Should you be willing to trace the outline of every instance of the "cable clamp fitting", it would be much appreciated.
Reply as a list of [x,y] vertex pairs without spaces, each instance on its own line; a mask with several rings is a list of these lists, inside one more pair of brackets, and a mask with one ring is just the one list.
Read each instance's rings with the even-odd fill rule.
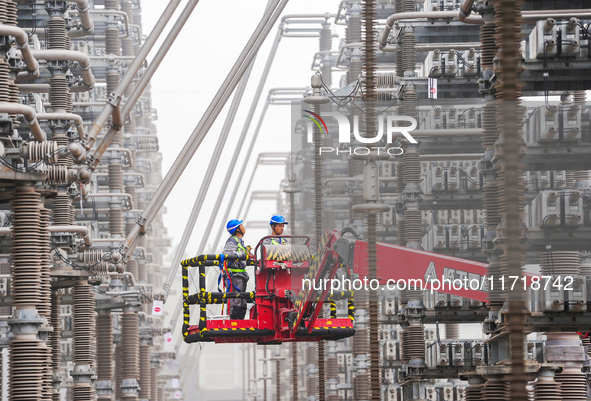
[[114,92],[111,92],[108,97],[107,102],[107,103],[111,105],[115,108],[117,108],[120,104],[122,97],[123,96]]
[[136,222],[139,225],[143,227],[144,227],[146,220],[146,218],[140,215],[140,216],[137,217]]

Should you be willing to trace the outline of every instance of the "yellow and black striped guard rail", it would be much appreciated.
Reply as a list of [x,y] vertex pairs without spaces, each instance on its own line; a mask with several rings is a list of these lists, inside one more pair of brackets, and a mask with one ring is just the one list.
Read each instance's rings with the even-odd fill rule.
[[240,256],[240,257],[235,254],[206,254],[204,255],[199,255],[199,256],[181,261],[181,266],[186,267],[211,266],[219,266],[221,261],[230,261],[241,260],[246,261],[247,265],[254,265],[255,263],[254,259],[248,258],[248,256]]
[[186,299],[190,305],[205,303],[203,304],[220,304],[230,299],[245,299],[249,303],[255,302],[256,292],[237,292],[233,293],[215,292],[205,292],[203,293],[196,293],[188,296]]
[[[339,291],[327,295],[324,302],[329,302],[330,310],[330,319],[337,319],[337,312],[336,301],[345,299],[349,300],[348,305],[348,316],[353,323],[354,319],[354,309],[353,298],[354,294],[353,291]],[[318,295],[314,300],[318,301],[319,297]]]
[[[198,280],[199,284],[199,294],[206,294],[205,281],[205,267],[218,266],[223,261],[246,260],[246,265],[254,265],[255,261],[248,258],[248,255],[240,257],[234,254],[227,255],[223,254],[207,254],[201,255],[194,258],[188,259],[181,261],[182,273],[183,316],[183,338],[187,338],[190,319],[189,285],[188,274],[189,267],[198,267],[199,271],[199,276]],[[206,326],[207,322],[206,309],[207,302],[196,302],[200,305],[199,333],[203,333],[207,330]],[[229,299],[231,294],[227,294],[225,299]],[[202,301],[206,301],[208,299],[203,297]],[[220,303],[224,301],[220,299]],[[214,297],[213,299],[218,299]]]

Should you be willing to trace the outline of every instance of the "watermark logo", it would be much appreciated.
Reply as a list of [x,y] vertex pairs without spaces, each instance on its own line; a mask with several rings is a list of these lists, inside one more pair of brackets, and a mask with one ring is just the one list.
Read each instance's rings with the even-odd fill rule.
[[[390,144],[393,143],[395,135],[404,137],[412,144],[418,143],[410,133],[417,128],[417,122],[413,117],[393,114],[378,115],[378,131],[375,137],[365,137],[360,134],[359,127],[359,115],[353,116],[353,136],[356,141],[363,144],[375,144],[382,141],[385,133],[386,135],[386,143]],[[337,112],[323,112],[323,118],[332,118],[336,120],[338,129],[338,139],[339,143],[351,143],[351,123],[349,117]],[[322,133],[322,125],[325,131],[328,135],[328,129],[324,120],[317,114],[307,110],[303,111],[313,116],[303,115],[311,121],[307,125],[307,143],[313,143],[313,123],[315,123]],[[400,123],[406,123],[405,126],[400,126]]]
[[[306,115],[303,116],[307,118],[316,124],[322,134],[322,128],[320,124],[324,127],[324,133],[328,135],[328,129],[325,122],[324,121],[319,115],[313,112],[308,110],[304,110],[304,112],[309,114],[312,116]],[[310,129],[307,130],[310,131]]]

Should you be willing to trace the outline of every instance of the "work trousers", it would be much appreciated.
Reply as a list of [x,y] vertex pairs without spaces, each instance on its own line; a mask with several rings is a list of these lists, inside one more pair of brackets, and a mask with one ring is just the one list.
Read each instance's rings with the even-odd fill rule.
[[[247,311],[247,303],[246,299],[229,299],[229,313],[230,319],[244,319]],[[232,284],[232,292],[246,292],[246,288],[249,278],[248,274],[244,273],[231,273],[230,277]]]

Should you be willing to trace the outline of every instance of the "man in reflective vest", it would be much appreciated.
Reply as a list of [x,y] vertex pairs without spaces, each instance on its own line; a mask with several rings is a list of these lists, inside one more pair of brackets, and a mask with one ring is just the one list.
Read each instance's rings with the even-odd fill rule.
[[[270,221],[270,225],[272,229],[271,236],[279,236],[283,235],[285,227],[288,223],[284,217],[280,215],[273,215]],[[281,238],[266,238],[263,242],[264,245],[288,245],[287,239]]]
[[[245,227],[242,220],[233,219],[227,223],[227,230],[231,235],[226,242],[223,253],[227,255],[232,254],[238,255],[239,257],[248,255],[248,251],[244,244],[243,239],[245,232]],[[246,286],[250,276],[246,272],[246,261],[242,260],[236,260],[231,263],[228,261],[228,271],[230,276],[231,292],[246,292]],[[247,304],[246,299],[229,299],[229,313],[230,319],[244,319],[247,311]]]

